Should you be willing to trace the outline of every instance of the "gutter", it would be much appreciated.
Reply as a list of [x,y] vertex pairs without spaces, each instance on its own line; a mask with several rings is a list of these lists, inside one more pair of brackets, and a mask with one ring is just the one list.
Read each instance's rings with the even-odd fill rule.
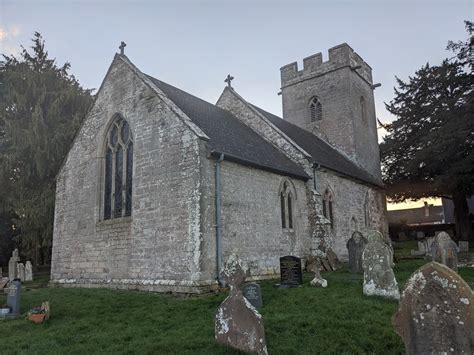
[[222,232],[221,209],[221,163],[224,159],[224,154],[220,153],[219,157],[215,165],[216,166],[215,173],[215,207],[216,229],[216,268],[217,280],[219,285],[223,285],[223,281],[220,274],[222,267]]

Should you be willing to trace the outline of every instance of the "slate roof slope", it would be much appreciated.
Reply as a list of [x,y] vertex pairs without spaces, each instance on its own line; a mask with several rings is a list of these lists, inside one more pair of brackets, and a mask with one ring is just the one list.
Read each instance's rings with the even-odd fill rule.
[[366,182],[379,187],[384,187],[383,183],[361,168],[320,138],[309,132],[291,123],[256,106],[251,104],[255,109],[269,120],[282,131],[291,139],[308,153],[312,156],[314,162],[326,168],[361,181]]
[[157,79],[147,75],[150,80],[193,121],[210,139],[208,143],[210,149],[226,155],[227,159],[282,174],[306,180],[310,178],[299,165],[295,163],[274,147],[249,127],[244,124],[231,113],[197,97]]

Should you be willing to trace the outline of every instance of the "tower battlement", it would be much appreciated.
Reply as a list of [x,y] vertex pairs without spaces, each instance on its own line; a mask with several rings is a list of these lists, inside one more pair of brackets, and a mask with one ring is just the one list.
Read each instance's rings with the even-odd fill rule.
[[303,69],[299,71],[297,62],[290,63],[280,68],[281,76],[281,86],[284,87],[308,78],[324,74],[341,68],[348,67],[352,69],[357,73],[371,85],[372,83],[372,69],[346,42],[339,45],[328,49],[328,60],[323,63],[322,53],[317,53],[303,59]]

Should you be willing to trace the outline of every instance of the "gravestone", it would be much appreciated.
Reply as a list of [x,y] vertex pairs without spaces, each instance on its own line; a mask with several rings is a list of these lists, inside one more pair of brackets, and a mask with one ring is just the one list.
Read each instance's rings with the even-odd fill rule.
[[297,257],[293,256],[285,256],[280,258],[280,266],[281,280],[280,287],[285,288],[294,287],[299,287],[302,283],[302,278],[301,259]]
[[226,263],[222,272],[223,279],[230,287],[230,294],[221,304],[217,310],[215,318],[215,338],[217,342],[223,345],[229,346],[244,352],[260,354],[268,354],[266,346],[265,336],[262,316],[260,314],[244,296],[239,287],[245,280],[245,272],[239,259],[233,254]]
[[12,257],[10,258],[8,268],[9,268],[8,273],[9,271],[9,279],[12,280],[18,278],[18,274],[17,265],[19,260],[18,253],[18,249],[15,249],[12,254]]
[[457,246],[447,233],[441,232],[436,236],[434,241],[432,245],[432,261],[440,263],[447,266],[455,271],[459,270],[458,269],[457,262]]
[[459,241],[459,251],[462,252],[469,252],[469,241]]
[[10,282],[9,286],[8,287],[7,304],[10,309],[11,309],[10,316],[14,316],[15,317],[19,315],[20,313],[21,290],[21,282],[17,280]]
[[244,286],[243,291],[244,296],[257,310],[261,309],[263,305],[260,285],[256,283],[249,283]]
[[31,261],[27,261],[25,267],[25,281],[33,281],[33,273]]
[[362,266],[364,271],[363,292],[367,296],[375,295],[390,298],[399,299],[400,296],[398,286],[392,267],[392,255],[388,246],[382,241],[376,239],[368,240],[368,243],[362,255]]
[[419,240],[425,238],[425,233],[422,231],[417,231],[416,234],[416,238]]
[[435,237],[428,237],[427,239],[426,237],[424,241],[425,245],[425,255],[429,256],[430,258],[432,255],[432,245],[435,239]]
[[314,256],[310,256],[307,260],[306,267],[306,271],[314,273],[314,278],[310,281],[310,285],[317,287],[322,287],[324,288],[328,286],[327,280],[323,279],[320,273],[320,270],[321,264],[319,261],[319,259]]
[[401,298],[399,309],[392,319],[395,330],[404,340],[406,354],[474,354],[474,297],[471,288],[457,273],[442,264],[432,262],[423,266],[413,273],[406,285]]
[[25,267],[23,263],[18,263],[17,268],[17,278],[19,278],[23,283],[25,280]]
[[362,265],[362,254],[367,244],[367,240],[361,233],[356,231],[352,235],[348,241],[346,245],[348,250],[349,258],[349,268],[350,272],[354,273],[358,273],[363,272]]
[[3,276],[3,271],[1,266],[0,268],[0,278],[4,277]]
[[385,237],[382,233],[376,230],[372,230],[368,232],[367,238],[366,238],[368,242],[377,240],[385,244],[388,248],[390,252],[391,256],[390,261],[391,259],[391,264],[392,268],[395,264],[394,263],[394,251],[393,246],[390,239]]
[[338,270],[341,266],[341,264],[336,254],[332,249],[328,249],[326,252],[327,258],[330,268],[331,269],[327,271],[333,271]]

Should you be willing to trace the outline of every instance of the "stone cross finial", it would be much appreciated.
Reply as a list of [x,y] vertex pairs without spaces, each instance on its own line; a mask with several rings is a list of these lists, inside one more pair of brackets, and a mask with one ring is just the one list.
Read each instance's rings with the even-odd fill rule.
[[235,78],[229,74],[228,74],[226,79],[223,81],[226,82],[228,87],[231,88],[232,88],[231,83],[231,81]]
[[122,41],[120,46],[119,47],[121,56],[122,55],[124,55],[124,48],[126,47],[126,43]]

